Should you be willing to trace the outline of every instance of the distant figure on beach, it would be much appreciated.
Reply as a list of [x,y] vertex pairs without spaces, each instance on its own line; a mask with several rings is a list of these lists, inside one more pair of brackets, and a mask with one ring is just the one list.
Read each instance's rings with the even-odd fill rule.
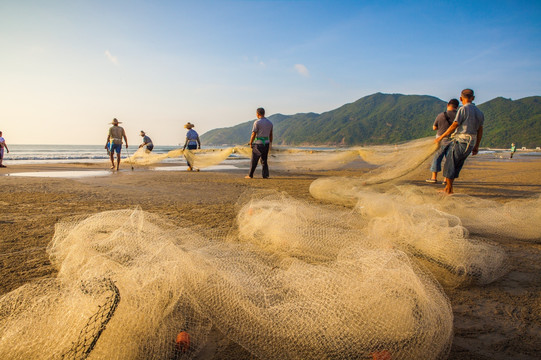
[[139,145],[139,148],[146,146],[146,150],[151,151],[152,151],[154,146],[152,140],[147,136],[143,130],[140,131],[140,136],[143,137],[143,143]]
[[3,163],[4,152],[4,148],[6,149],[7,153],[9,153],[9,149],[2,135],[2,131],[0,131],[0,167],[4,168],[6,167]]
[[122,137],[125,141],[127,150],[128,146],[128,142],[124,129],[118,125],[121,123],[115,117],[111,123],[113,126],[109,128],[109,131],[105,147],[109,146],[109,150],[111,163],[111,169],[115,169],[114,158],[114,153],[117,152],[117,162],[116,169],[118,172],[121,159],[121,151],[123,142],[122,141]]
[[[190,150],[200,149],[201,145],[200,140],[198,134],[193,128],[195,125],[188,122],[188,123],[184,125],[184,128],[188,129],[186,136],[185,145],[184,143],[183,152],[186,148],[187,147],[189,151]],[[188,171],[192,171],[193,169],[193,164],[191,164],[187,156],[186,159],[188,167]]]
[[[433,125],[433,130],[437,130],[436,138],[437,137],[441,136],[451,125],[454,121],[459,104],[458,100],[453,98],[448,102],[446,111],[439,114],[436,118]],[[441,170],[441,165],[442,161],[446,156],[451,143],[451,138],[448,136],[441,140],[440,145],[433,159],[430,170],[431,170],[432,174],[431,178],[425,181],[429,183],[437,183],[437,175]]]
[[265,110],[259,107],[256,111],[257,119],[254,123],[250,140],[249,145],[252,149],[251,163],[250,174],[244,177],[248,179],[252,179],[258,163],[261,160],[262,168],[262,177],[266,179],[269,178],[269,170],[267,161],[273,138],[273,125],[265,116]]
[[[516,147],[515,143],[512,143],[511,145],[511,149],[510,149],[511,151],[510,158],[513,158],[513,156],[516,151]],[[1,137],[1,133],[0,131],[0,135]]]
[[445,179],[446,185],[443,192],[447,194],[453,194],[453,185],[454,179],[458,178],[461,170],[467,157],[471,154],[475,156],[478,152],[483,133],[484,115],[472,102],[475,98],[473,89],[464,89],[461,93],[460,100],[464,105],[458,110],[454,121],[444,134],[436,138],[435,142],[440,142],[456,130],[453,140],[449,149],[443,172]]

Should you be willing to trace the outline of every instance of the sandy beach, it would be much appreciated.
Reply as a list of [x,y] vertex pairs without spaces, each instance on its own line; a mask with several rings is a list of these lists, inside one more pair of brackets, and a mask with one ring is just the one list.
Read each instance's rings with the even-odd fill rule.
[[[271,170],[271,179],[261,179],[259,168],[254,179],[244,179],[245,170],[187,172],[183,171],[156,171],[149,167],[137,167],[132,171],[128,164],[122,163],[120,172],[97,176],[74,178],[24,177],[12,175],[23,172],[68,171],[95,171],[108,169],[108,163],[92,164],[16,165],[0,170],[1,197],[0,231],[2,235],[0,243],[0,296],[32,280],[55,276],[55,270],[49,262],[46,247],[51,240],[58,220],[75,215],[89,215],[104,211],[139,207],[148,212],[157,214],[175,224],[190,224],[213,231],[226,232],[233,226],[239,199],[254,190],[272,189],[311,203],[323,203],[310,195],[309,186],[317,178],[331,176],[359,176],[366,170],[354,167],[335,171],[301,172],[278,172]],[[454,315],[454,338],[449,359],[539,359],[541,351],[541,239],[527,241],[503,236],[491,236],[491,240],[502,246],[509,255],[510,272],[490,285],[444,289],[451,302]],[[541,157],[533,157],[523,160],[497,160],[480,157],[471,157],[455,184],[455,193],[494,200],[503,203],[515,199],[530,198],[541,194]],[[441,186],[424,183],[429,174],[428,165],[424,165],[398,181],[432,189],[436,192]]]

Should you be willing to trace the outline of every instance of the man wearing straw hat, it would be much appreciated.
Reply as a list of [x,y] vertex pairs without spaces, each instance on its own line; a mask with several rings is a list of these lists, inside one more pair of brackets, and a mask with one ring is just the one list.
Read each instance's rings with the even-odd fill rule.
[[[194,125],[189,122],[183,126],[188,130],[186,137],[186,140],[183,148],[183,152],[188,146],[188,150],[193,150],[202,148],[201,147],[201,145],[200,140],[198,134],[195,130],[193,130]],[[188,171],[192,171],[193,169],[193,164],[191,164],[187,156],[186,158],[188,167]]]
[[111,123],[113,126],[109,128],[109,131],[106,143],[105,148],[109,145],[110,158],[111,162],[111,169],[115,169],[114,158],[114,152],[118,153],[117,154],[117,162],[116,169],[118,172],[121,159],[122,138],[124,138],[126,145],[126,150],[128,147],[128,143],[126,135],[124,129],[118,125],[121,123],[115,117]]
[[261,161],[262,167],[262,178],[269,178],[269,170],[267,161],[268,155],[273,139],[273,125],[265,116],[265,111],[263,108],[259,108],[255,111],[258,119],[254,122],[249,145],[252,149],[251,165],[250,174],[244,177],[248,179],[254,178],[253,177],[255,170],[259,161]]

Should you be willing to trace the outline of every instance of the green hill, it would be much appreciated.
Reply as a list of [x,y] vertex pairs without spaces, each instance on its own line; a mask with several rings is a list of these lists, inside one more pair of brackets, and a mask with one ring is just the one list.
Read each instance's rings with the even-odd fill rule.
[[[309,145],[347,146],[395,143],[433,135],[432,124],[437,114],[445,110],[446,102],[435,97],[424,95],[409,95],[376,93],[322,114],[306,113],[291,115],[276,114],[268,117],[274,124],[275,144],[296,146]],[[541,145],[541,97],[536,96],[513,101],[508,99],[497,98],[478,106],[486,115],[482,147],[508,147],[512,141],[520,147],[525,146],[529,148]],[[201,136],[202,143],[210,145],[243,144],[248,143],[254,119],[230,128],[215,129],[206,133]]]

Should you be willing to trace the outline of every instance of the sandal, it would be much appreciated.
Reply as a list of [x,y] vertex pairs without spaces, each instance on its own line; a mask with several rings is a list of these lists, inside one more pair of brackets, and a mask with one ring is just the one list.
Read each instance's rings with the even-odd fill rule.
[[433,183],[433,184],[437,183],[437,180],[435,179],[426,179],[428,180],[424,180],[428,183]]

